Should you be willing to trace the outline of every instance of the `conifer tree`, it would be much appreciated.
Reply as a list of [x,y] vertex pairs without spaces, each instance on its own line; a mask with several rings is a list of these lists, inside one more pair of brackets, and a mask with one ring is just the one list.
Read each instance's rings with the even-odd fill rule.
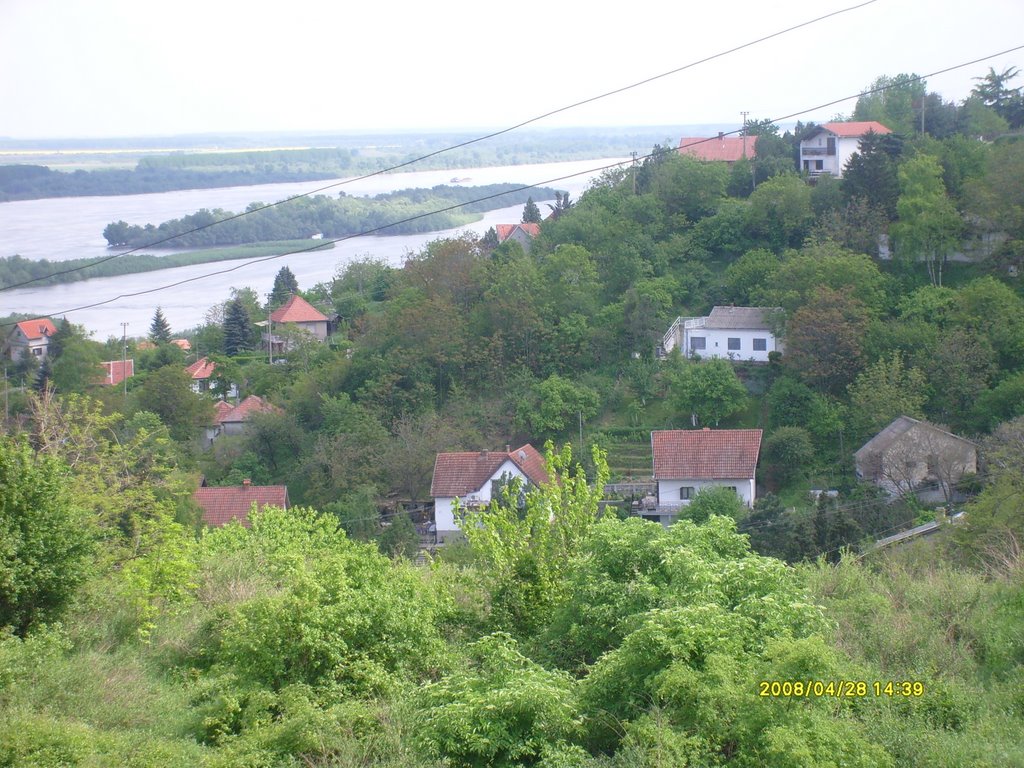
[[522,223],[540,223],[542,219],[539,208],[530,196],[524,207],[522,219]]
[[228,302],[225,309],[224,324],[224,351],[226,355],[233,356],[247,350],[251,349],[251,324],[248,312],[241,300],[236,298]]
[[275,277],[272,292],[269,298],[269,306],[276,307],[283,305],[291,295],[298,293],[298,286],[297,279],[288,267],[284,266],[279,271]]
[[165,344],[170,342],[171,338],[171,329],[169,324],[162,312],[162,308],[158,306],[155,312],[149,331],[149,336],[151,341],[156,344]]

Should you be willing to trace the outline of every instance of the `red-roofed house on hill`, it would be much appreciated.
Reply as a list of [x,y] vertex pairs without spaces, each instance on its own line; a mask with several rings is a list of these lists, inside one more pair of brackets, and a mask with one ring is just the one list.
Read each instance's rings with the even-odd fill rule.
[[889,128],[876,121],[862,121],[860,122],[831,122],[823,124],[802,139],[800,143],[800,169],[812,176],[827,174],[841,178],[844,169],[853,154],[858,151],[861,138],[869,133],[884,134],[893,133]]
[[219,417],[219,422],[224,435],[238,435],[244,433],[248,422],[253,415],[260,413],[281,413],[280,409],[259,397],[255,395],[250,395],[244,399],[236,406],[225,414]]
[[248,480],[240,486],[208,487],[199,487],[193,495],[193,499],[203,510],[203,521],[207,526],[216,527],[225,525],[233,520],[238,520],[245,528],[250,526],[249,515],[254,509],[259,510],[269,506],[287,509],[289,504],[287,487],[282,485],[270,486],[253,486]]
[[[211,384],[216,368],[216,364],[207,357],[202,357],[187,367],[186,371],[191,378],[191,387],[193,391],[198,394],[210,391]],[[226,396],[232,398],[238,398],[238,391],[235,383],[231,383],[230,388]]]
[[755,159],[757,136],[725,136],[721,133],[716,137],[685,137],[680,139],[678,151],[681,155],[692,157],[699,160],[711,162],[724,162],[730,165],[743,158]]
[[452,509],[453,502],[457,497],[464,508],[488,505],[499,487],[513,478],[518,478],[529,484],[537,485],[549,482],[543,456],[528,443],[514,450],[494,451],[439,453],[436,458],[431,490],[435,505],[435,522],[438,542],[457,537],[461,534]]
[[283,305],[271,313],[270,318],[273,324],[293,324],[299,328],[311,334],[319,341],[325,341],[327,337],[329,321],[327,317],[301,297],[293,294]]
[[57,331],[52,321],[48,318],[37,318],[16,323],[8,334],[4,345],[9,358],[14,361],[20,360],[26,354],[34,356],[41,359],[46,357],[49,340]]
[[755,474],[762,434],[760,429],[713,430],[705,428],[700,430],[668,430],[652,432],[653,476],[658,485],[658,508],[657,515],[662,523],[669,523],[678,513],[679,508],[688,504],[700,490],[712,487],[727,487],[735,491],[746,506],[751,507],[755,499]]
[[104,369],[104,377],[102,381],[103,385],[113,386],[121,383],[127,378],[134,376],[134,359],[128,359],[125,361],[120,360],[110,361],[106,361],[101,363]]
[[495,226],[495,229],[499,244],[511,239],[521,245],[525,251],[529,251],[533,241],[540,233],[540,224],[532,222],[525,222],[516,224],[500,224]]

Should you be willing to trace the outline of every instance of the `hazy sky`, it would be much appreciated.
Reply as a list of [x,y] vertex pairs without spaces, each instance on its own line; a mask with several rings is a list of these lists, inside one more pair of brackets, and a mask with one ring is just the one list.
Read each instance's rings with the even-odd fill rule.
[[[236,131],[408,129],[503,127],[701,59],[858,1],[739,0],[711,3],[634,0],[622,3],[564,0],[543,4],[453,0],[414,2],[315,0],[0,0],[0,135],[14,138],[130,136]],[[778,117],[859,92],[881,74],[928,73],[1024,44],[1024,0],[878,0],[867,6],[539,123],[538,127],[598,125],[740,124],[744,109],[754,118]],[[929,89],[960,101],[989,67],[1024,66],[1024,50],[928,80]],[[851,101],[803,116],[820,121],[854,109]]]

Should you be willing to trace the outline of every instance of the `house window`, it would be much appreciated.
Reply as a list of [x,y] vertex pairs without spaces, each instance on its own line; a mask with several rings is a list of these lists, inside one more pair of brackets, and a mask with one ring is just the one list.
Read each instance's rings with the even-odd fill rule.
[[33,354],[36,356],[42,356],[43,352],[43,348],[41,347],[37,347],[32,350]]
[[724,486],[733,492],[738,494],[738,490],[736,486]]
[[836,140],[832,137],[827,138],[827,143],[826,154],[829,156],[834,156],[836,153]]
[[737,351],[741,349],[740,338],[729,337],[727,342],[727,346],[728,350]]
[[679,489],[680,496],[680,500],[689,500],[693,498],[695,488],[693,487],[684,486]]
[[690,337],[690,350],[706,350],[706,337]]
[[815,165],[815,169],[813,170],[819,171],[823,170],[823,160],[816,160],[814,161]]
[[753,341],[753,351],[766,351],[767,344],[767,340],[764,338],[754,338]]

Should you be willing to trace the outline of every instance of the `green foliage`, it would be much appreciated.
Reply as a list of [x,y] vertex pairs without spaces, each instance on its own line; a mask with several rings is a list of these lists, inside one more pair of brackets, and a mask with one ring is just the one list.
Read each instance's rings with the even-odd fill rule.
[[419,553],[419,537],[414,524],[409,516],[405,514],[399,514],[394,517],[378,538],[378,545],[384,555],[391,557],[398,557],[413,558]]
[[599,403],[599,397],[596,391],[585,385],[574,383],[570,380],[553,373],[548,378],[533,385],[532,390],[516,402],[516,420],[522,427],[537,435],[557,435],[565,432],[576,423],[577,417],[581,414],[583,419],[589,419],[596,414]]
[[807,471],[814,459],[815,453],[811,437],[807,430],[799,426],[786,426],[773,431],[764,442],[763,452],[765,467],[777,485],[785,485],[797,478]]
[[0,628],[9,627],[23,636],[35,625],[58,617],[88,573],[88,562],[94,534],[81,508],[73,502],[67,483],[65,469],[55,457],[33,454],[27,443],[3,436],[0,440],[0,584]]
[[226,304],[223,327],[224,331],[224,352],[227,356],[232,357],[253,348],[253,328],[250,316],[241,298],[236,298]]
[[677,409],[685,414],[690,414],[694,425],[709,424],[718,425],[720,421],[745,408],[748,398],[747,390],[737,376],[731,363],[719,358],[695,363],[681,363],[671,376],[670,389]]
[[152,342],[158,345],[163,344],[168,344],[171,340],[171,328],[169,323],[162,312],[162,308],[158,306],[154,314],[149,331],[149,337]]
[[521,219],[522,223],[539,223],[543,220],[539,209],[530,196],[526,202]]
[[849,387],[851,410],[851,420],[861,436],[872,435],[901,415],[922,418],[922,409],[926,399],[926,382],[923,373],[915,368],[906,368],[900,355],[894,354],[890,358],[878,360],[861,372]]
[[417,741],[428,755],[465,768],[509,768],[526,764],[534,764],[549,751],[564,749],[567,741],[582,732],[582,722],[575,702],[574,687],[567,674],[546,670],[520,653],[514,640],[507,634],[499,633],[482,637],[467,648],[467,663],[438,682],[423,686],[417,697],[418,710]]
[[712,516],[720,516],[727,517],[737,522],[746,516],[747,510],[738,494],[729,488],[723,487],[705,487],[699,491],[690,503],[680,508],[679,517],[699,524],[707,522]]
[[191,380],[184,368],[173,364],[158,369],[147,376],[143,384],[132,392],[132,401],[138,410],[156,413],[175,440],[185,441],[195,438],[199,430],[213,422],[213,409],[211,400],[191,392]]
[[291,296],[297,294],[299,289],[297,279],[288,266],[283,266],[275,276],[271,294],[268,300],[268,305],[272,308],[278,307],[285,303]]
[[932,285],[941,285],[944,264],[948,255],[959,241],[963,225],[954,205],[947,196],[942,179],[942,168],[934,157],[921,154],[904,162],[899,170],[901,192],[897,204],[898,221],[894,223],[891,230],[898,258],[911,262],[921,260],[925,262]]

